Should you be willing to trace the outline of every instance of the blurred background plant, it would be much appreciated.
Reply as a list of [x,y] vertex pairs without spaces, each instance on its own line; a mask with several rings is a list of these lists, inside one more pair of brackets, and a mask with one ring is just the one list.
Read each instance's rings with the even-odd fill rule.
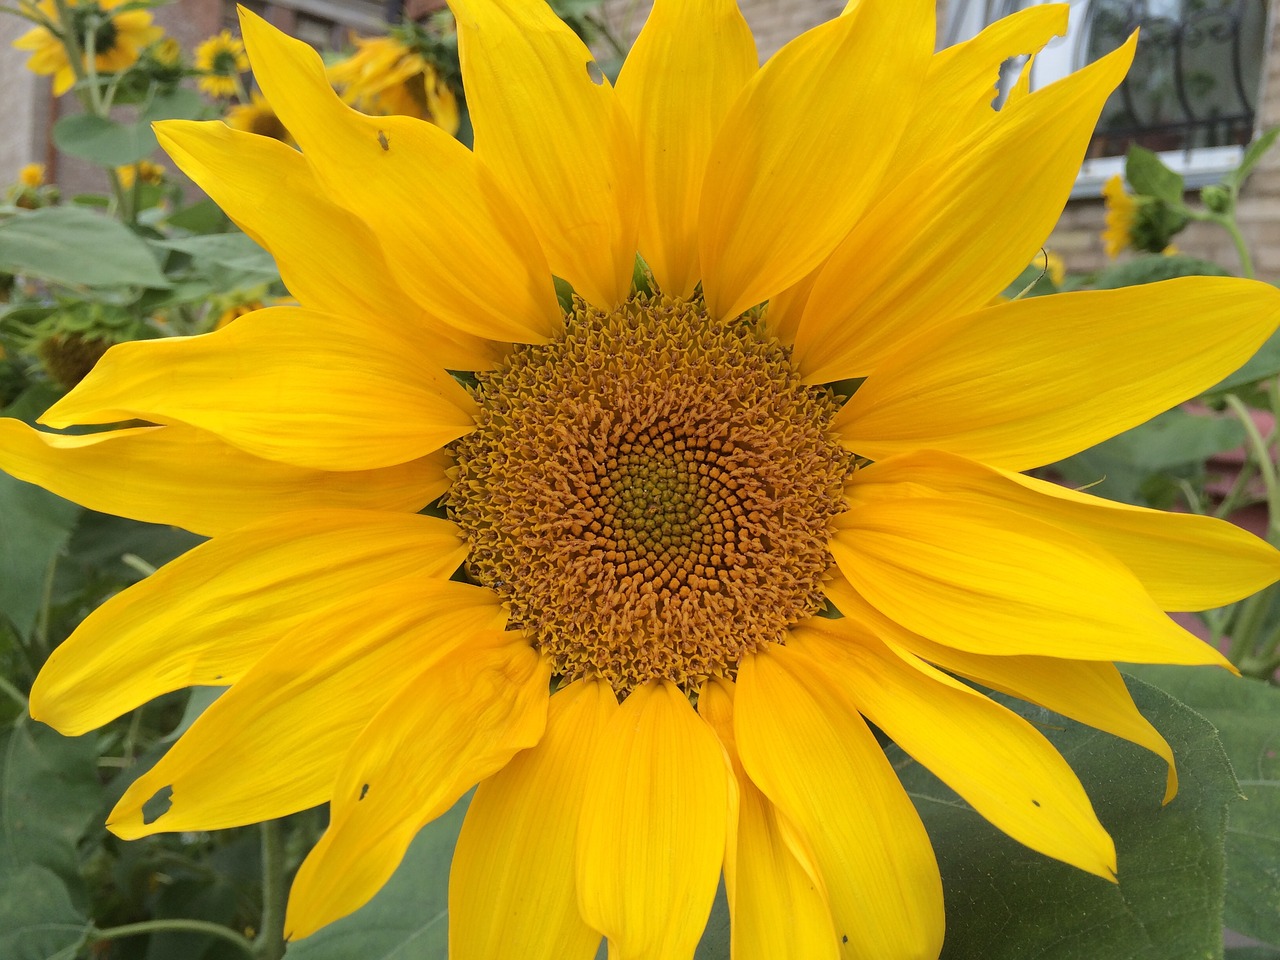
[[[290,876],[325,826],[324,810],[311,810],[257,827],[119,841],[102,824],[117,799],[217,697],[217,688],[178,691],[138,709],[95,733],[70,740],[27,718],[26,693],[48,654],[100,603],[200,541],[187,531],[95,513],[0,472],[0,960],[275,960],[283,955],[283,907]],[[65,194],[38,163],[13,172],[0,213],[0,415],[29,423],[87,372],[112,344],[133,339],[204,334],[288,296],[270,257],[162,161],[150,124],[163,118],[220,119],[238,129],[291,143],[288,132],[254,87],[239,38],[222,30],[188,52],[155,25],[146,0],[21,0],[0,7],[32,24],[17,43],[33,70],[76,98],[83,112],[62,117],[52,129],[56,149],[100,168],[106,192]],[[1124,858],[1140,856],[1144,871],[1127,873],[1122,891],[1018,851],[892,745],[888,747],[936,841],[950,900],[948,957],[1025,957],[1045,938],[1083,957],[1199,957],[1221,948],[1222,921],[1280,948],[1280,918],[1265,905],[1280,902],[1280,839],[1265,822],[1280,822],[1280,794],[1251,803],[1238,845],[1226,831],[1225,809],[1239,792],[1225,757],[1246,763],[1273,724],[1280,693],[1260,682],[1243,689],[1211,672],[1177,675],[1147,669],[1140,674],[1219,722],[1220,744],[1203,718],[1135,679],[1135,697],[1177,750],[1184,792],[1162,811],[1163,763],[1118,741],[1015,702],[1073,760]],[[1231,516],[1277,541],[1280,506],[1275,447],[1280,341],[1273,339],[1249,364],[1199,400],[1048,469],[1047,475],[1115,500]],[[1234,217],[1240,186],[1276,135],[1258,139],[1237,171],[1189,205],[1179,178],[1145,150],[1131,151],[1124,183],[1111,184],[1113,255],[1127,248],[1146,253],[1092,274],[1076,274],[1048,251],[1008,289],[1007,296],[1042,296],[1063,290],[1122,286],[1191,273],[1226,273],[1219,265],[1166,253],[1178,232],[1195,219],[1217,223],[1233,237],[1245,276],[1253,269]],[[452,19],[444,12],[351,39],[350,50],[327,52],[331,81],[344,100],[367,113],[414,115],[470,142]],[[393,882],[366,909],[287,949],[291,960],[442,958],[446,955],[448,862],[465,803],[422,831]],[[1253,677],[1273,680],[1280,658],[1280,591],[1273,590],[1203,617],[1199,630]],[[604,74],[615,77],[625,51],[593,0],[552,0],[557,13],[599,52]],[[698,957],[728,958],[727,905],[721,891]],[[1099,949],[1089,916],[1112,916],[1110,953]],[[1198,918],[1172,940],[1151,940],[1172,916]],[[1275,753],[1256,777],[1280,782]],[[1023,920],[1017,931],[995,922],[1012,910]],[[1186,862],[1198,864],[1194,884],[1178,877]],[[1275,857],[1257,857],[1258,843],[1273,843]],[[1226,704],[1249,708],[1224,722]]]

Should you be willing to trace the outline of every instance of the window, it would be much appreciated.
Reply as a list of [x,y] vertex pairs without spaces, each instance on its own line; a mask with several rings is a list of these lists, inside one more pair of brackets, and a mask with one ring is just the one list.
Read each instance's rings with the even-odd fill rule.
[[[1043,86],[1118,47],[1134,29],[1142,30],[1133,70],[1105,105],[1074,194],[1095,196],[1106,178],[1121,169],[1121,157],[1134,141],[1158,152],[1194,186],[1212,182],[1238,162],[1244,145],[1252,138],[1266,42],[1267,0],[1072,0],[1068,36],[1055,39],[1036,58],[1032,74],[1032,88]],[[953,0],[944,41],[947,45],[972,37],[987,23],[1043,0]],[[1026,58],[1007,63],[1001,77],[1001,90],[1006,90],[1018,75]]]

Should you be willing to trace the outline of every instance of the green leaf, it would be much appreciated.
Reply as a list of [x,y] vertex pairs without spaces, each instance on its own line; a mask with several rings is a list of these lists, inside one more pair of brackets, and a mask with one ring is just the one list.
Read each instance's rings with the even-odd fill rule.
[[224,212],[211,199],[204,199],[175,212],[166,218],[167,223],[172,227],[198,234],[208,234],[225,232],[231,226],[231,222]]
[[111,168],[133,164],[158,150],[158,143],[148,124],[126,124],[90,114],[78,114],[60,119],[54,126],[52,135],[55,144],[61,151],[88,161],[98,166]]
[[1070,762],[1088,792],[1098,816],[1117,844],[1119,884],[1113,884],[1035,853],[1002,835],[927,771],[892,746],[889,752],[925,823],[938,857],[947,903],[947,936],[942,960],[1024,960],[1031,957],[1067,960],[1197,960],[1219,956],[1222,946],[1223,841],[1228,805],[1238,795],[1230,767],[1210,723],[1161,692],[1136,680],[1128,684],[1140,709],[1168,739],[1177,757],[1182,789],[1169,805],[1162,807],[1165,762],[1136,746],[1021,702],[996,697],[1035,724]]
[[1112,289],[1157,282],[1184,276],[1230,276],[1227,270],[1212,262],[1184,255],[1149,254],[1108,268],[1098,274],[1092,286],[1097,289]]
[[49,207],[15,216],[0,223],[0,269],[10,273],[25,273],[70,286],[107,287],[133,286],[166,288],[170,285],[146,243],[122,224],[105,216],[77,207]]
[[1205,717],[1216,728],[1246,800],[1231,807],[1226,840],[1227,879],[1224,920],[1227,926],[1255,939],[1280,946],[1280,689],[1257,680],[1234,677],[1225,671],[1158,666],[1130,668],[1138,676],[1170,694]]
[[36,864],[54,872],[70,884],[78,881],[77,843],[102,812],[103,796],[98,786],[96,741],[93,736],[66,738],[40,723],[27,722],[18,724],[0,737],[0,863],[17,865]]
[[326,927],[306,939],[288,945],[286,960],[437,960],[445,960],[448,951],[447,928],[448,877],[453,848],[471,795],[467,795],[445,814],[422,829],[412,843],[396,873],[370,902],[353,914]]
[[1125,165],[1125,178],[1136,193],[1156,197],[1174,205],[1182,205],[1184,186],[1183,178],[1165,165],[1155,152],[1135,144],[1129,148]]
[[1273,127],[1265,132],[1251,143],[1246,149],[1238,167],[1222,179],[1224,184],[1238,188],[1242,185],[1254,168],[1271,148],[1280,136],[1280,127]]
[[21,635],[30,636],[41,607],[47,573],[52,563],[64,548],[82,511],[80,507],[31,484],[21,481],[0,472],[0,614],[6,615]]
[[148,127],[154,122],[171,119],[200,119],[210,115],[211,110],[207,101],[193,90],[179,87],[169,92],[156,95],[142,112],[139,123]]
[[8,960],[71,960],[84,940],[90,925],[73,906],[66,888],[57,876],[45,868],[30,864],[22,865],[5,861],[0,863],[0,956]]
[[1198,483],[1202,476],[1204,462],[1214,455],[1241,446],[1247,438],[1243,427],[1234,417],[1195,415],[1176,408],[1054,465],[1049,469],[1072,487],[1088,487],[1089,493],[1123,502],[1166,508],[1172,506],[1178,479]]
[[279,275],[272,257],[245,234],[237,232],[196,236],[178,239],[152,241],[157,247],[178,252],[191,257],[197,269],[216,276],[216,283],[223,291],[263,284],[279,280]]

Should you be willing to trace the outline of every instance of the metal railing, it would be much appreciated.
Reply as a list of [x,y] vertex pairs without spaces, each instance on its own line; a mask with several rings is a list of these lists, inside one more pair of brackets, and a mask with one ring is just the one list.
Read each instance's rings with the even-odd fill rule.
[[[1252,137],[1266,44],[1267,0],[1074,0],[1069,35],[1038,58],[1033,83],[1040,86],[1117,48],[1134,29],[1142,30],[1133,69],[1105,107],[1089,149],[1089,157],[1120,155],[1134,141],[1155,150],[1185,150],[1247,143]],[[953,0],[944,39],[949,44],[970,36],[981,26],[1031,4],[1028,0]],[[1005,72],[1010,79],[1018,74],[1014,68]]]

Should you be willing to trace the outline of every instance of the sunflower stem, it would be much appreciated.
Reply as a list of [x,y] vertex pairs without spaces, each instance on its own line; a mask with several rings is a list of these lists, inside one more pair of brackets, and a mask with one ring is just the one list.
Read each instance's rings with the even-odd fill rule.
[[279,960],[284,954],[285,885],[284,868],[284,846],[281,835],[281,825],[279,820],[271,820],[261,823],[263,886],[263,907],[260,931],[253,945],[252,955],[259,960]]
[[1245,429],[1254,461],[1261,474],[1264,483],[1269,514],[1268,523],[1268,539],[1272,539],[1280,524],[1280,489],[1268,439],[1264,438],[1259,430],[1250,410],[1236,394],[1228,393],[1225,397],[1225,401]]
[[123,938],[160,932],[198,932],[218,937],[236,944],[247,956],[253,956],[253,945],[247,938],[232,929],[212,922],[189,919],[156,919],[104,929],[96,929],[89,932],[88,939],[94,943]]

